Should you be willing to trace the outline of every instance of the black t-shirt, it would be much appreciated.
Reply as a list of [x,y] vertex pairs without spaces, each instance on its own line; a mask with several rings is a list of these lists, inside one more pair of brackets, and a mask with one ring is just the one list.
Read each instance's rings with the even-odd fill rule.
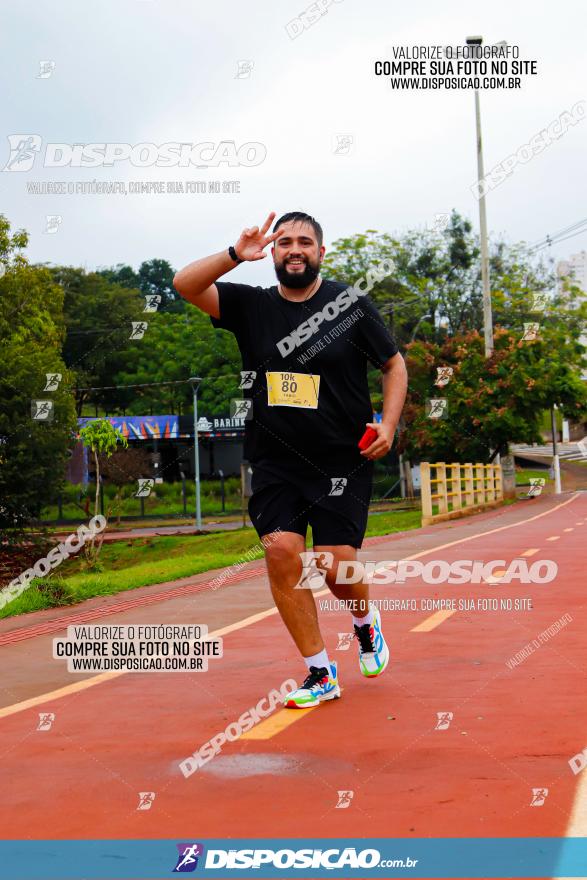
[[264,288],[242,284],[217,282],[221,318],[211,318],[213,326],[234,332],[243,361],[243,397],[252,401],[252,416],[245,421],[245,458],[252,462],[267,459],[277,461],[302,461],[306,458],[334,461],[355,460],[358,454],[357,444],[365,430],[365,423],[374,420],[367,379],[367,361],[379,368],[399,350],[396,343],[370,299],[345,283],[323,280],[317,292],[305,302],[285,301],[276,287]]

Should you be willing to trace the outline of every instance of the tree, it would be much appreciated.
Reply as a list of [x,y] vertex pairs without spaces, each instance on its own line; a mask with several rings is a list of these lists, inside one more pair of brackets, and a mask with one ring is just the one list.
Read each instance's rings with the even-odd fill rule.
[[165,312],[177,312],[181,313],[185,311],[185,301],[177,295],[173,286],[173,279],[175,272],[167,260],[160,259],[154,259],[142,262],[138,272],[140,289],[144,295],[158,295],[162,297],[159,310]]
[[98,273],[86,273],[84,269],[69,267],[52,267],[50,271],[55,281],[62,287],[64,295],[64,314],[67,330],[63,351],[64,360],[70,369],[75,372],[75,395],[78,416],[82,416],[84,404],[90,401],[111,411],[124,408],[132,398],[132,394],[121,389],[113,389],[89,392],[88,388],[111,386],[115,384],[112,380],[113,375],[125,366],[131,356],[133,345],[131,338],[134,323],[148,322],[149,315],[144,312],[145,302],[138,289],[125,287],[110,281]]
[[167,260],[157,258],[142,262],[137,273],[131,266],[124,264],[118,264],[114,267],[98,269],[98,273],[111,283],[115,283],[128,288],[139,289],[144,296],[151,295],[160,295],[159,311],[181,312],[185,311],[185,301],[177,295],[173,286],[173,279],[175,272]]
[[[484,357],[484,339],[477,330],[447,338],[442,344],[417,340],[408,347],[407,358],[410,386],[403,414],[404,425],[398,444],[398,451],[406,453],[411,460],[459,462],[488,462],[497,451],[506,452],[508,442],[541,442],[540,430],[543,411],[556,403],[561,407],[564,417],[579,420],[587,417],[587,388],[579,374],[585,362],[585,350],[567,324],[554,321],[540,326],[538,340],[523,340],[523,327],[517,331],[496,327],[494,335],[495,352],[490,359]],[[445,418],[431,419],[426,411],[426,399],[446,399]],[[444,387],[436,387],[437,367],[452,367],[453,375]]]
[[39,516],[41,507],[51,501],[63,484],[68,451],[72,446],[75,427],[75,409],[72,391],[73,377],[62,360],[61,349],[65,333],[63,314],[63,292],[46,268],[31,265],[21,252],[28,244],[28,234],[22,230],[10,234],[10,222],[0,214],[0,265],[4,269],[0,281],[0,360],[2,364],[0,388],[0,526],[5,538],[12,529],[21,530]]
[[120,524],[122,491],[125,485],[138,482],[139,479],[148,477],[150,470],[150,459],[146,449],[133,447],[120,449],[116,448],[110,455],[98,454],[98,461],[103,480],[116,486],[116,492],[112,504],[106,512],[106,518],[110,519],[112,513],[116,510],[118,524]]
[[[207,316],[193,306],[183,314],[158,313],[146,316],[149,324],[144,338],[133,343],[133,350],[124,367],[114,377],[113,384],[132,384],[149,386],[135,388],[132,403],[129,407],[129,414],[143,414],[147,411],[170,413],[190,411],[192,406],[192,391],[187,379],[197,374],[204,379],[198,394],[202,413],[220,416],[228,413],[231,398],[243,396],[239,390],[241,363],[238,347],[233,335],[225,331],[216,332]],[[156,382],[176,382],[177,384],[148,385]]]
[[[85,424],[79,431],[80,438],[84,444],[89,447],[94,456],[96,486],[94,508],[94,516],[98,517],[99,513],[100,481],[100,456],[110,457],[114,452],[119,442],[125,447],[129,445],[123,434],[106,419],[95,419]],[[95,533],[84,546],[84,551],[87,561],[94,566],[96,562],[102,545],[104,532],[102,531],[98,547],[95,543]]]

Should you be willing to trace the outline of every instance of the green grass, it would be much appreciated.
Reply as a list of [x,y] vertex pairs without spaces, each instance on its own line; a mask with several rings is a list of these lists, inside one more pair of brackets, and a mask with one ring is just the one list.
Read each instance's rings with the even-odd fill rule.
[[[104,544],[99,560],[101,571],[84,571],[84,560],[79,554],[60,565],[52,577],[34,580],[29,588],[16,599],[0,609],[0,619],[45,608],[74,604],[95,596],[108,595],[194,575],[213,569],[222,569],[235,563],[263,558],[263,551],[255,531],[251,528],[241,529],[197,536],[175,536],[138,539]],[[393,511],[370,515],[366,535],[372,536],[419,528],[421,515],[419,510]],[[308,537],[308,546],[312,546],[310,529]]]
[[527,469],[519,471],[516,471],[516,485],[520,485],[529,484],[530,478],[542,478],[546,479],[546,482],[552,482],[552,479],[550,478],[548,468],[543,470],[537,469]]
[[[145,514],[157,516],[183,516],[183,503],[181,493],[181,482],[171,483],[164,482],[153,486],[149,495],[143,499]],[[111,510],[109,518],[141,515],[141,499],[134,497],[137,490],[137,483],[124,485],[120,491],[120,497],[116,499],[116,487],[106,484],[104,488],[104,505],[105,511]],[[62,495],[62,513],[64,519],[79,520],[80,516],[85,516],[84,508],[87,497],[90,502],[90,517],[94,513],[95,485],[90,484],[86,495],[79,485],[68,484],[64,489]],[[203,480],[201,484],[201,504],[203,516],[220,514],[222,509],[220,487],[220,480]],[[238,511],[241,507],[241,484],[238,476],[225,479],[225,511]],[[195,489],[193,480],[187,480],[186,485],[186,503],[188,514],[195,509]],[[58,506],[56,502],[41,509],[40,519],[48,521],[56,520],[58,516]]]

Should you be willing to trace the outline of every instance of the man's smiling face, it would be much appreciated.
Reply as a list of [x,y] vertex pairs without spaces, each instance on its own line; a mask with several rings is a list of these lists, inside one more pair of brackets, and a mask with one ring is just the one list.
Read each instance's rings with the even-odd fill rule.
[[282,232],[275,242],[272,252],[276,274],[278,279],[284,287],[299,289],[309,286],[317,278],[325,251],[324,245],[319,246],[315,231],[310,224],[298,221],[290,221],[282,224]]

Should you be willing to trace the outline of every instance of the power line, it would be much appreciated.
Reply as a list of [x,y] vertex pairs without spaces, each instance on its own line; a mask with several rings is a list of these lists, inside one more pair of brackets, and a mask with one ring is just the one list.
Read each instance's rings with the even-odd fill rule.
[[[188,378],[183,380],[171,380],[159,382],[125,384],[123,385],[101,386],[77,387],[74,389],[77,391],[110,390],[132,388],[153,387],[167,385],[185,385],[189,382]],[[225,381],[232,377],[225,375],[205,378],[205,383],[216,381]]]
[[548,235],[528,248],[530,253],[534,253],[547,247],[567,240],[583,233],[587,230],[587,218],[558,231],[552,235]]

